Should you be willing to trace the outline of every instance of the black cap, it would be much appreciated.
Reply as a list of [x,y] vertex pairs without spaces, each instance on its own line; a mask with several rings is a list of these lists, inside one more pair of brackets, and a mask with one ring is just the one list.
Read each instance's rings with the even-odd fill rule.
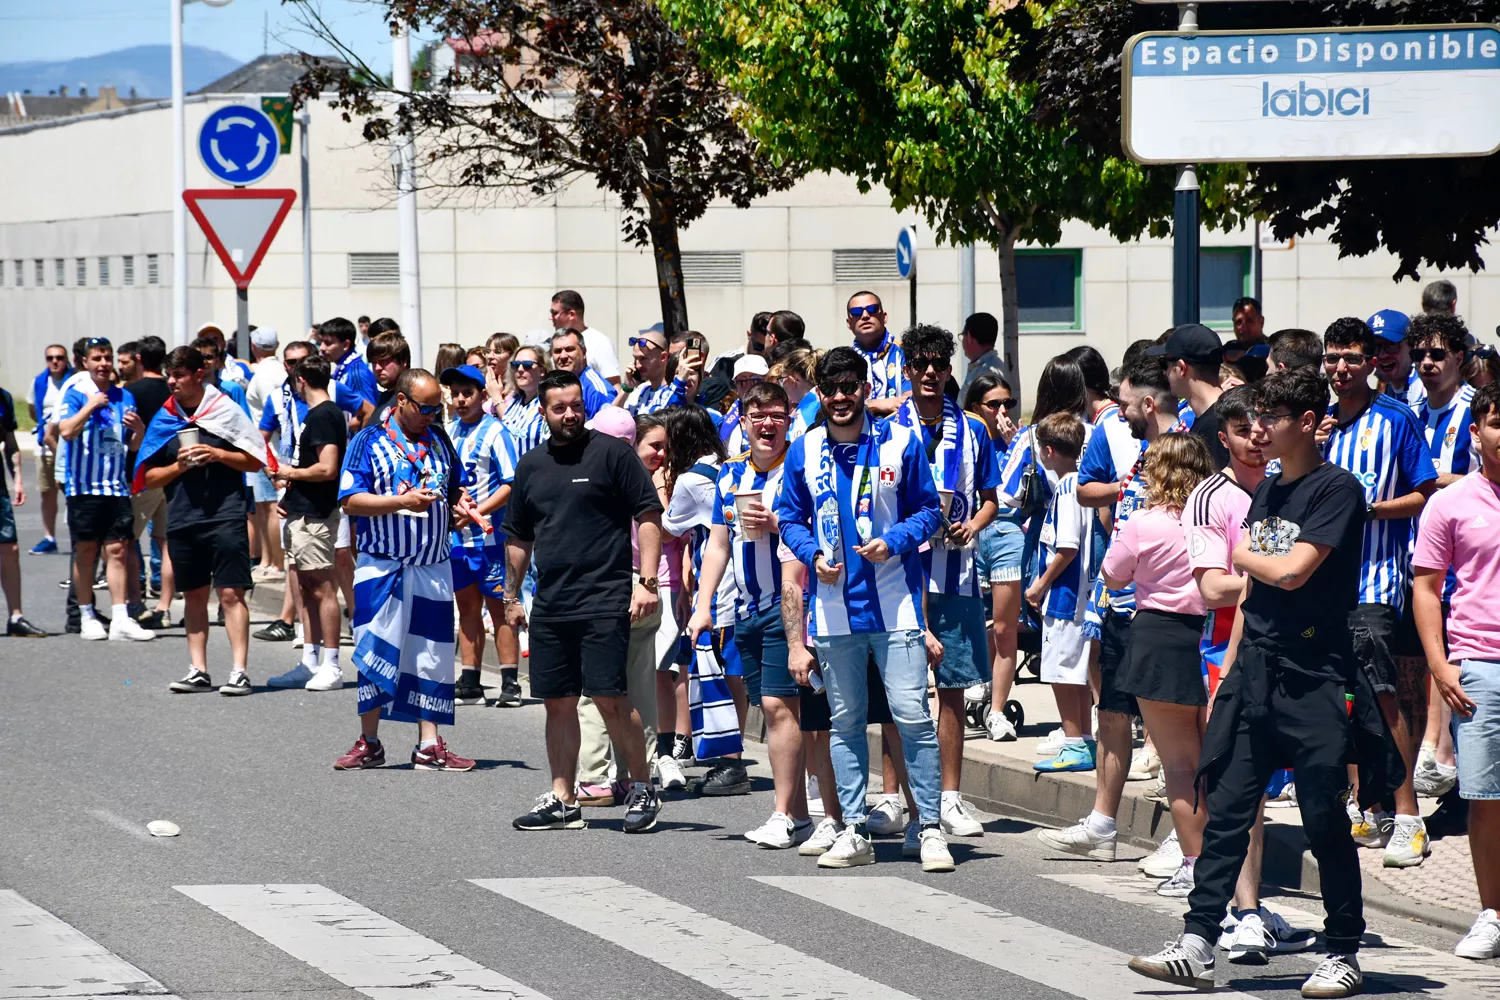
[[1200,365],[1216,365],[1222,362],[1224,348],[1219,335],[1203,324],[1184,324],[1173,329],[1164,344],[1154,346],[1144,351],[1147,356],[1164,357]]

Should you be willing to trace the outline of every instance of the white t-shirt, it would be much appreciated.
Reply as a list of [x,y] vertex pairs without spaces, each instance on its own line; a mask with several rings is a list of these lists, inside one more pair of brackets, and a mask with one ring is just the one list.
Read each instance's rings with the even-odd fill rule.
[[[589,366],[607,379],[619,378],[621,374],[618,358],[612,338],[591,327],[587,327],[581,332]],[[554,331],[533,330],[522,339],[523,346],[549,347]]]
[[272,356],[261,360],[252,366],[254,373],[246,390],[246,399],[253,417],[258,421],[267,400],[273,397],[285,382],[287,377],[284,364],[279,358]]

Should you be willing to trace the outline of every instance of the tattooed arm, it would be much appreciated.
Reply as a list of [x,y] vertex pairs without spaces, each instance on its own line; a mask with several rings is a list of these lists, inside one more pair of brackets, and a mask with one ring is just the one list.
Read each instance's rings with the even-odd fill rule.
[[810,673],[818,668],[815,659],[806,643],[805,628],[804,589],[806,582],[806,566],[794,557],[791,561],[782,561],[782,572],[781,615],[788,648],[788,667],[792,676],[800,686],[810,686]]

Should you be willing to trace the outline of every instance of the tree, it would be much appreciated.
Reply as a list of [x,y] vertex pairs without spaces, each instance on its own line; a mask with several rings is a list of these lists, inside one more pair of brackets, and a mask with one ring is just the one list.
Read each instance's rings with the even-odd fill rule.
[[[1485,264],[1478,251],[1500,220],[1500,156],[1478,158],[1278,163],[1215,166],[1205,173],[1216,182],[1216,190],[1204,192],[1221,210],[1266,218],[1276,236],[1283,239],[1325,229],[1343,256],[1362,256],[1384,248],[1399,258],[1395,278],[1418,276],[1419,265],[1480,270]],[[1018,21],[1015,76],[1034,88],[1040,121],[1073,130],[1079,142],[1101,157],[1121,156],[1121,55],[1125,41],[1136,32],[1175,29],[1175,7],[1143,6],[1128,0],[1032,0],[1041,16]],[[1500,0],[1327,0],[1299,3],[1202,4],[1198,20],[1203,31],[1490,22],[1500,18]]]
[[422,186],[432,189],[515,190],[541,197],[584,175],[618,197],[624,210],[623,233],[632,244],[653,248],[664,325],[669,334],[689,329],[679,249],[679,232],[701,217],[715,197],[744,208],[766,192],[791,186],[799,169],[770,162],[731,117],[725,90],[650,0],[382,0],[392,30],[401,23],[461,42],[462,57],[441,78],[414,78],[413,93],[398,92],[343,45],[311,6],[303,7],[309,24],[354,67],[311,66],[293,89],[300,101],[329,93],[346,120],[363,119],[364,139],[374,142],[409,134],[418,142]]
[[984,242],[997,250],[1001,271],[1005,364],[1017,372],[1019,333],[1014,250],[1018,239],[1055,245],[1065,220],[1078,217],[1128,239],[1148,230],[1165,236],[1171,211],[1171,177],[1139,169],[1119,155],[1097,159],[1064,128],[1037,124],[1032,86],[1018,85],[1007,73],[1017,37],[1013,21],[1030,18],[1024,7],[1008,13],[986,0],[662,0],[669,15],[745,104],[737,112],[744,127],[774,153],[812,168],[849,173],[865,191],[878,182],[886,187],[897,210],[916,208],[941,239],[950,243]]

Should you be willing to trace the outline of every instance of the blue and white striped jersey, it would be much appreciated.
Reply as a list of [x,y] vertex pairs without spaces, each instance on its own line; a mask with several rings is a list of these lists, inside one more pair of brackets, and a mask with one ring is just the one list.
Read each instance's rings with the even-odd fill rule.
[[513,394],[508,400],[500,421],[511,433],[518,458],[550,437],[550,430],[541,409],[539,396],[526,403],[519,394]]
[[[259,419],[258,429],[278,436],[277,455],[288,460],[295,466],[302,427],[309,408],[301,398],[297,397],[288,383],[284,383],[268,394]],[[341,383],[330,381],[328,389],[331,398],[342,412],[357,414],[365,401],[356,391]]]
[[397,560],[408,565],[427,566],[449,559],[451,551],[451,514],[449,494],[457,485],[458,472],[451,452],[436,429],[430,429],[424,440],[408,443],[396,420],[392,419],[364,428],[351,439],[346,453],[339,486],[339,500],[361,492],[393,497],[410,488],[423,487],[435,490],[440,496],[426,511],[418,514],[397,513],[354,517],[358,552]]
[[719,426],[720,437],[725,443],[727,454],[731,456],[740,455],[748,452],[749,444],[745,426],[742,417],[740,400],[736,399],[722,416]]
[[[112,385],[107,391],[108,405],[99,407],[91,415],[78,436],[66,442],[64,492],[69,497],[87,495],[129,497],[131,493],[127,443],[129,432],[124,423],[125,414],[137,411],[134,397],[129,391]],[[90,382],[86,388],[70,387],[64,395],[60,415],[62,421],[78,415],[98,389]]]
[[[918,435],[891,420],[874,422],[867,417],[859,442],[839,445],[829,441],[827,425],[814,428],[789,447],[777,509],[783,543],[809,568],[809,580],[815,583],[812,604],[812,632],[820,636],[878,633],[923,628],[922,597],[927,582],[919,548],[937,529],[941,521],[939,497]],[[883,538],[890,550],[890,558],[879,564],[868,562],[854,550],[863,539]],[[820,549],[843,569],[837,582],[824,585],[812,570]]]
[[821,402],[816,392],[809,389],[797,406],[790,423],[788,433],[788,441],[794,441],[801,437],[812,427],[816,424],[821,411]]
[[[513,483],[517,458],[514,439],[501,422],[491,415],[483,414],[478,422],[469,425],[456,418],[448,425],[448,433],[458,454],[462,470],[461,481],[468,489],[476,506],[489,499],[499,487]],[[494,534],[487,535],[476,524],[453,531],[452,545],[463,548],[494,548],[503,546],[504,538],[497,526]],[[488,515],[495,525],[500,523],[504,506]]]
[[871,386],[870,399],[883,399],[901,396],[912,389],[904,370],[904,353],[888,330],[884,339],[873,351],[865,351],[856,340],[851,346],[867,361],[869,368],[868,380]]
[[605,406],[613,404],[616,394],[615,388],[598,370],[587,365],[580,379],[586,418],[591,418]]
[[733,573],[738,591],[735,600],[735,619],[744,619],[769,610],[780,602],[781,564],[778,554],[779,534],[767,531],[759,541],[745,540],[736,514],[735,494],[743,491],[762,490],[761,504],[773,509],[781,487],[785,456],[768,471],[762,471],[755,467],[747,454],[724,462],[717,481],[713,525],[725,525],[729,534]]
[[1477,448],[1470,428],[1473,422],[1470,408],[1476,389],[1465,383],[1457,391],[1445,407],[1433,408],[1428,397],[1412,403],[1411,408],[1425,429],[1425,438],[1434,461],[1434,469],[1439,476],[1451,474],[1464,475],[1479,465]]
[[664,383],[659,387],[653,388],[649,382],[643,383],[635,388],[625,402],[625,408],[635,415],[650,414],[674,405],[685,403],[687,390],[685,382],[679,378]]
[[[701,577],[703,555],[718,506],[716,483],[721,471],[721,464],[714,454],[699,456],[695,464],[676,478],[666,510],[662,516],[662,530],[669,536],[682,538],[690,545],[695,577]],[[716,627],[728,627],[734,623],[737,589],[733,572],[724,572],[710,604],[710,610]]]
[[[1333,429],[1323,450],[1328,461],[1352,473],[1364,489],[1367,504],[1403,496],[1436,477],[1432,455],[1426,443],[1424,431],[1410,407],[1385,394],[1376,394],[1367,408],[1348,423]],[[1402,609],[1409,580],[1412,518],[1367,520],[1364,531],[1359,603],[1383,604]],[[1329,415],[1337,415],[1336,404],[1328,410]]]
[[[1095,426],[1101,431],[1090,439],[1080,460],[1077,480],[1079,484],[1121,482],[1143,461],[1147,443],[1133,436],[1119,406],[1115,404],[1104,408],[1095,416]],[[1104,554],[1101,550],[1090,570],[1091,603],[1099,610],[1109,607],[1122,614],[1131,615],[1135,610],[1135,586],[1133,582],[1121,590],[1108,592],[1096,575]],[[1112,506],[1112,532],[1117,531],[1132,514],[1146,505],[1145,482],[1136,474],[1126,485],[1122,496]],[[1193,412],[1188,407],[1187,413],[1190,418]]]
[[380,389],[372,371],[364,359],[357,351],[352,350],[332,366],[332,379],[358,392],[361,397],[375,406],[380,394]]
[[[1000,469],[1000,479],[998,489],[1002,517],[1017,521],[1023,520],[1015,511],[1015,505],[1021,501],[1020,491],[1024,476],[1032,464],[1033,448],[1033,429],[1029,426],[1023,426],[1016,431],[1005,454],[1004,462]],[[1087,454],[1089,445],[1097,437],[1094,424],[1085,423],[1085,454]],[[1050,487],[1055,490],[1060,477],[1046,469],[1038,462],[1037,467],[1046,477]],[[995,442],[997,449],[1000,443]]]
[[1075,558],[1051,585],[1042,605],[1043,616],[1059,619],[1082,621],[1085,614],[1089,585],[1097,569],[1092,550],[1094,533],[1092,529],[1093,510],[1080,506],[1076,492],[1078,477],[1076,473],[1070,473],[1060,478],[1045,516],[1040,538],[1041,554],[1037,569],[1038,577],[1045,572],[1060,550],[1075,549]]

